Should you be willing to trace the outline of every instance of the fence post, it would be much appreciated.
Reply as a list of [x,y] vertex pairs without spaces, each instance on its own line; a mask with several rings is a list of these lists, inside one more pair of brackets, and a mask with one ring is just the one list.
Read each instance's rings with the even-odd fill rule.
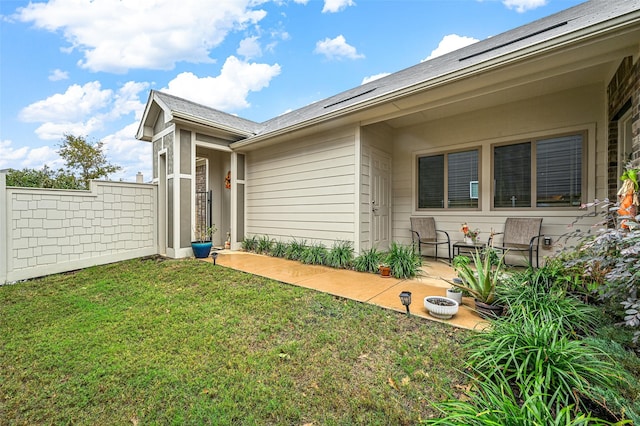
[[7,217],[7,211],[8,207],[7,200],[6,177],[7,173],[7,169],[2,169],[0,172],[0,284],[6,283],[8,271],[7,272],[8,264],[7,240],[8,236],[7,230],[8,228]]

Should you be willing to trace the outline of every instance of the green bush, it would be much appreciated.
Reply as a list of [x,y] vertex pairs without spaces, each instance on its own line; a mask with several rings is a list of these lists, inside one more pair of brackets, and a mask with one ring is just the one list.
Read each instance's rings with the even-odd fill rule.
[[519,386],[524,397],[541,395],[549,407],[573,405],[586,411],[594,397],[590,391],[591,386],[609,387],[614,379],[618,380],[619,376],[609,357],[602,351],[579,340],[571,340],[557,324],[547,322],[543,323],[531,317],[529,321],[519,324],[515,322],[496,320],[489,332],[480,334],[472,339],[473,347],[469,359],[473,366],[490,380],[494,379],[496,372],[503,374],[508,381]]
[[355,258],[353,264],[355,270],[359,272],[364,272],[377,273],[379,266],[382,262],[385,256],[385,254],[377,249],[375,246],[367,250],[363,250],[360,255]]
[[326,265],[332,267],[345,269],[351,267],[354,257],[354,251],[352,243],[349,241],[335,241],[332,248],[329,252],[326,259]]
[[[436,406],[442,411],[443,418],[427,421],[428,424],[502,425],[589,424],[629,424],[628,419],[636,420],[638,393],[637,377],[640,372],[640,363],[634,354],[632,361],[594,339],[581,337],[598,331],[603,319],[594,308],[571,296],[567,291],[567,282],[560,279],[556,271],[542,268],[517,274],[508,281],[498,300],[508,307],[508,315],[493,320],[486,332],[474,335],[467,343],[469,373],[472,387],[467,400],[447,402]],[[630,372],[630,366],[636,369]]]
[[288,247],[287,243],[282,241],[275,241],[271,250],[271,255],[275,257],[282,258],[286,256],[287,247]]
[[564,283],[556,283],[557,277],[548,274],[548,270],[544,269],[529,269],[523,273],[516,273],[506,280],[499,293],[498,303],[505,305],[509,314],[502,320],[520,324],[527,322],[534,322],[541,325],[548,323],[556,324],[565,335],[578,336],[591,335],[602,320],[597,307],[584,303],[568,292]]
[[247,252],[255,252],[257,247],[258,241],[258,237],[254,235],[250,237],[246,236],[245,237],[244,241],[242,243],[242,249]]
[[302,253],[300,260],[301,261],[306,264],[319,265],[325,265],[328,253],[327,248],[323,244],[318,242],[306,247]]
[[270,254],[272,247],[274,243],[272,239],[265,235],[257,239],[256,250],[255,248],[256,253],[261,254]]
[[515,425],[529,426],[546,425],[580,426],[587,425],[608,425],[612,423],[592,417],[588,414],[577,412],[573,405],[549,407],[542,394],[527,395],[525,390],[520,387],[514,390],[509,382],[499,371],[491,379],[480,374],[469,376],[471,390],[464,399],[454,399],[437,405],[444,417],[423,421],[428,425],[490,426]]
[[306,240],[299,240],[293,239],[288,245],[285,254],[285,258],[291,260],[296,260],[300,261],[307,246]]
[[405,279],[414,277],[420,273],[420,269],[422,265],[422,259],[419,253],[416,252],[412,246],[404,246],[392,241],[390,249],[384,260],[389,266],[391,269],[391,275],[397,278]]

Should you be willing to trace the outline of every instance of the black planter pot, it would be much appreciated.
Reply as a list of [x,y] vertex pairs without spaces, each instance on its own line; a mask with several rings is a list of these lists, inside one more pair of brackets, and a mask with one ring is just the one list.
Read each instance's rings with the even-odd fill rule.
[[204,242],[192,242],[191,244],[194,255],[197,258],[206,258],[208,257],[212,247],[212,242],[208,241]]
[[475,307],[477,311],[481,318],[488,319],[494,319],[500,316],[502,316],[504,307],[499,305],[494,305],[488,304],[475,300]]

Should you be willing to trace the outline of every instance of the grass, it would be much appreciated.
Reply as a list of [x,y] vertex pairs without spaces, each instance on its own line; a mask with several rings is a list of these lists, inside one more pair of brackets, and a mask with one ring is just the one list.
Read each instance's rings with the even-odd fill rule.
[[164,261],[157,259],[139,259],[0,287],[0,424],[324,424],[414,424],[437,413],[431,403],[445,399],[452,390],[463,388],[469,379],[455,368],[463,364],[461,342],[467,339],[469,332],[351,301],[194,260]]

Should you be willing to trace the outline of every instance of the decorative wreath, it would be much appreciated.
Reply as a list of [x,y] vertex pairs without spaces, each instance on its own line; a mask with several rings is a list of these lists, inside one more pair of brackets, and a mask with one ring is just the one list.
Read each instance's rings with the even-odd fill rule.
[[231,187],[231,171],[228,171],[228,172],[225,178],[225,187],[226,189],[230,189]]

